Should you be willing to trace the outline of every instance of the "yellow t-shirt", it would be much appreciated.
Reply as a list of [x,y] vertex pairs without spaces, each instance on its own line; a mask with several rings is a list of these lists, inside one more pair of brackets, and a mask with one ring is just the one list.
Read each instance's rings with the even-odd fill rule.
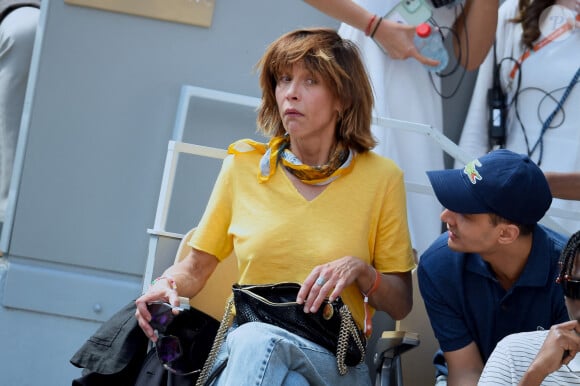
[[[256,151],[229,156],[225,159],[204,214],[189,245],[216,256],[221,260],[229,256],[233,249],[238,260],[240,284],[260,284],[282,282],[303,282],[314,267],[348,255],[355,256],[372,265],[380,272],[406,272],[415,268],[407,222],[405,195],[402,171],[390,160],[371,152],[355,155],[353,171],[334,181],[313,200],[308,201],[299,193],[280,165],[268,182],[259,183],[257,177],[261,155]],[[359,326],[363,325],[364,315],[363,298],[357,286],[351,284],[341,295]]]

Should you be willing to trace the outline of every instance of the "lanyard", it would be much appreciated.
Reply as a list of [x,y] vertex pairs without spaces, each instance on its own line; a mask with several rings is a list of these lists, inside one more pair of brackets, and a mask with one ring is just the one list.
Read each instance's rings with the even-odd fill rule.
[[556,107],[544,122],[538,139],[534,145],[531,150],[528,151],[528,155],[531,156],[539,145],[540,149],[539,159],[537,163],[539,167],[540,166],[543,154],[543,137],[546,131],[549,127],[556,114],[563,108],[563,105],[580,77],[580,66],[576,72],[563,94]]
[[[551,33],[539,42],[532,47],[532,51],[528,49],[521,55],[517,62],[512,69],[509,76],[513,79],[524,60],[525,60],[530,56],[532,52],[537,52],[538,51],[565,33],[573,28],[571,23],[565,23]],[[577,14],[575,20],[576,21],[580,21],[580,14]]]

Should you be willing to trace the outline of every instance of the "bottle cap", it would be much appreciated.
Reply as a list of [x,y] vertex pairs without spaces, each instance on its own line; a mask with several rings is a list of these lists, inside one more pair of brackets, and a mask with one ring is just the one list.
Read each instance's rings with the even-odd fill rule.
[[416,33],[419,37],[424,38],[428,37],[431,33],[431,26],[427,23],[423,23],[416,26]]

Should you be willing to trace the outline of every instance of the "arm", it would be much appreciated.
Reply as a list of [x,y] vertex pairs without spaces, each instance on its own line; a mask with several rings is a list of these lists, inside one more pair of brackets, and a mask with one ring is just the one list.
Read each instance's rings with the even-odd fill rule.
[[580,337],[577,332],[580,332],[580,325],[578,321],[574,320],[552,326],[543,344],[535,358],[526,371],[519,384],[521,386],[539,386],[546,376],[560,368],[564,364],[569,363],[580,349]]
[[[384,273],[379,275],[380,284],[375,292],[369,296],[369,302],[374,308],[388,313],[394,320],[400,320],[407,316],[412,309],[413,301],[412,277],[411,272],[405,272],[401,273]],[[367,269],[366,272],[371,271],[370,277],[362,275],[358,277],[357,284],[364,291],[368,291],[373,284],[375,279],[374,270]]]
[[[460,46],[463,53],[461,64],[469,70],[474,70],[482,63],[493,42],[497,23],[497,13],[499,0],[468,0],[464,11],[457,20],[455,24],[455,30],[458,31],[459,44],[455,44],[456,56]],[[421,55],[413,43],[415,27],[401,24],[388,20],[382,20],[380,26],[377,30],[374,38],[388,53],[394,59],[406,59],[412,57],[424,64],[437,66],[437,62]],[[307,3],[324,13],[361,31],[365,30],[373,14],[351,0],[336,0],[331,2],[324,0],[303,0]],[[467,42],[469,38],[469,43],[467,51]],[[469,56],[464,55],[468,52]]]
[[[444,247],[447,243],[446,233],[444,233],[421,255],[417,271],[417,278],[421,295],[423,299],[432,329],[442,350],[448,369],[448,385],[476,385],[483,369],[483,362],[476,342],[473,337],[478,335],[477,328],[469,327],[465,319],[474,317],[467,311],[465,305],[468,300],[462,296],[465,284],[463,280],[441,280],[447,276],[457,278],[461,277],[464,265],[463,263],[457,264],[456,258],[451,258],[448,249]],[[483,328],[490,324],[482,319],[478,323],[484,322]]]
[[[391,58],[396,59],[401,59],[414,58],[424,64],[434,66],[439,62],[426,57],[420,54],[413,42],[413,38],[415,33],[415,27],[401,24],[388,20],[383,19],[378,27],[374,36],[374,40],[381,45]],[[332,1],[322,0],[303,0],[307,3],[325,14],[334,18],[364,32],[374,14],[360,6],[352,0],[336,0]]]
[[459,43],[454,39],[454,47],[457,58],[460,52],[463,53],[461,59],[461,64],[468,70],[476,70],[485,58],[494,41],[498,17],[499,0],[467,0],[464,11],[455,22],[454,29],[458,33]]
[[[147,291],[147,292],[136,300],[136,304],[137,308],[136,315],[138,323],[146,335],[155,342],[156,338],[153,330],[149,324],[151,316],[147,309],[147,303],[154,301],[161,300],[166,301],[174,305],[179,305],[179,296],[191,298],[195,296],[203,287],[208,279],[215,269],[218,263],[218,259],[212,255],[192,248],[189,254],[181,261],[168,268],[163,274]],[[171,283],[173,279],[176,283]]]
[[[410,312],[412,305],[412,285],[411,272],[416,266],[416,258],[413,254],[407,220],[406,196],[403,171],[390,161],[372,161],[366,166],[370,168],[376,167],[376,172],[385,177],[366,199],[369,206],[361,207],[362,220],[373,227],[355,236],[361,247],[368,251],[366,258],[348,255],[315,267],[305,279],[296,301],[305,304],[305,309],[312,312],[318,309],[327,295],[333,300],[349,286],[356,286],[359,292],[369,294],[369,304],[375,308],[387,312],[395,319],[402,319]],[[322,287],[315,283],[319,277],[325,279],[325,283]]]
[[550,172],[545,172],[545,175],[551,190],[553,197],[562,199],[573,200],[580,200],[580,172],[572,173]]
[[477,385],[479,379],[484,366],[477,346],[475,342],[472,342],[461,349],[444,353],[448,368],[448,374],[447,384],[450,386],[462,386]]

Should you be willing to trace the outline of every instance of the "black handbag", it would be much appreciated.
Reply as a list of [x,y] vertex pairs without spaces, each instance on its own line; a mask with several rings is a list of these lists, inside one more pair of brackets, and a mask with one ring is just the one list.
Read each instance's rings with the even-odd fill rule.
[[307,313],[303,311],[304,306],[296,302],[297,295],[301,286],[297,283],[279,283],[275,284],[255,285],[233,285],[233,296],[236,313],[236,320],[239,325],[249,322],[261,322],[275,325],[320,345],[336,355],[338,368],[341,375],[347,374],[347,366],[354,366],[364,361],[366,343],[366,339],[363,333],[357,327],[348,308],[340,297],[331,302],[325,301],[316,313]]

